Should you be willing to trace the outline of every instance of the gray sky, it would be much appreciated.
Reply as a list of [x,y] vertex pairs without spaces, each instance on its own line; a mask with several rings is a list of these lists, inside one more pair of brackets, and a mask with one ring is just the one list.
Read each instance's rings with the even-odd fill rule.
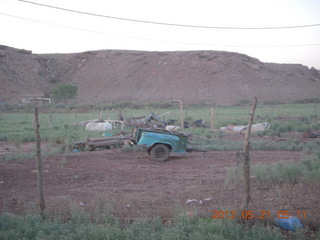
[[[89,50],[112,49],[144,50],[151,51],[202,50],[219,50],[243,53],[259,59],[264,62],[287,63],[300,63],[320,70],[320,0],[195,0],[106,0],[29,0],[33,2],[76,11],[77,13],[15,0],[0,0],[0,13],[1,31],[0,44],[31,50],[35,53],[65,53],[80,52]],[[319,24],[317,26],[299,27],[300,26]],[[78,13],[81,12],[90,13],[94,15]],[[275,27],[292,27],[290,28],[277,28]]]

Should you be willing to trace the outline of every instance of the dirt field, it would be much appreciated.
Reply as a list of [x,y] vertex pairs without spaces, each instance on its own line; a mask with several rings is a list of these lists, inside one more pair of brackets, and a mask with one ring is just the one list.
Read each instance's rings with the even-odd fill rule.
[[[225,167],[236,166],[234,151],[221,152],[215,151],[203,153],[196,152],[181,156],[173,155],[168,161],[159,163],[151,161],[146,157],[146,153],[141,151],[127,152],[120,149],[108,149],[110,150],[65,154],[45,158],[43,167],[44,185],[44,195],[47,209],[52,213],[61,214],[67,214],[74,207],[82,208],[91,213],[100,206],[107,203],[110,208],[110,212],[118,218],[133,218],[159,216],[164,219],[168,219],[181,212],[197,214],[203,217],[213,217],[212,211],[236,211],[241,207],[243,187],[241,183],[224,186],[226,174]],[[249,209],[255,212],[255,218],[259,218],[263,212],[270,211],[271,217],[266,216],[260,221],[272,221],[279,210],[288,210],[290,214],[297,216],[297,211],[306,211],[306,219],[301,215],[301,221],[312,227],[320,227],[320,200],[319,184],[312,186],[307,186],[303,184],[284,186],[260,184],[252,178],[252,199]],[[11,161],[7,163],[0,162],[0,212],[24,213],[33,209],[37,201],[36,163],[34,158],[23,162]],[[261,162],[270,164],[281,160],[291,162],[299,162],[301,157],[301,152],[274,151],[251,151],[251,160],[253,164]],[[0,154],[8,152],[15,146],[11,143],[0,143]],[[34,146],[30,143],[21,147],[21,151],[26,151]],[[194,199],[198,200],[187,204],[187,201]],[[241,218],[241,214],[237,212],[237,217]]]

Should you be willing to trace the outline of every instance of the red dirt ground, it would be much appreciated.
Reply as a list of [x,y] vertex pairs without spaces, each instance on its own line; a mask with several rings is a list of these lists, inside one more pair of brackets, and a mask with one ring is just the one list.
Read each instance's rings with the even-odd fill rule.
[[[155,162],[148,159],[145,152],[139,151],[126,152],[121,149],[111,149],[107,150],[65,154],[44,158],[43,172],[44,182],[44,195],[48,211],[53,214],[68,214],[72,207],[82,208],[91,213],[101,205],[109,205],[110,213],[119,218],[133,218],[159,216],[164,219],[168,219],[181,212],[192,212],[203,217],[213,217],[212,211],[226,211],[237,210],[241,207],[243,187],[241,183],[224,186],[226,174],[226,167],[236,166],[235,157],[235,152],[231,151],[222,152],[214,151],[203,153],[196,152],[181,156],[172,155],[167,162]],[[256,219],[261,216],[260,211],[270,211],[271,216],[261,221],[272,221],[279,210],[288,210],[292,215],[297,216],[297,211],[306,211],[306,218],[301,216],[301,221],[309,226],[320,227],[320,200],[319,183],[312,186],[303,184],[291,185],[278,185],[258,184],[253,177],[251,186],[252,198],[250,205],[250,210],[254,211]],[[36,162],[34,158],[22,162],[12,161],[5,163],[0,161],[0,211],[18,214],[32,210],[37,204],[37,185]],[[281,151],[251,151],[250,156],[253,164],[260,162],[269,164],[280,161],[297,162],[301,159],[301,152]],[[7,152],[15,146],[11,143],[0,143],[0,154]],[[186,203],[188,199],[203,200],[203,205],[196,202]],[[20,147],[24,151],[33,147],[32,143]],[[204,198],[212,198],[206,202]],[[236,216],[241,217],[238,211]]]

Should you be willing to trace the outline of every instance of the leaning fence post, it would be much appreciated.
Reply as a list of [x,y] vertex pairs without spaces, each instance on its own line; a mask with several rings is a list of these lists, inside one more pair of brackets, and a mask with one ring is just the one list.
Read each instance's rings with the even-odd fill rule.
[[38,109],[39,108],[35,107],[34,118],[34,128],[35,132],[36,148],[37,171],[37,180],[38,194],[40,210],[40,215],[41,213],[42,218],[44,218],[45,202],[43,195],[43,191],[42,174],[42,168],[41,149],[41,142],[40,133],[39,129],[40,127],[38,119]]
[[242,210],[248,210],[249,204],[251,198],[250,191],[250,160],[249,156],[250,146],[250,142],[249,140],[251,132],[251,128],[253,123],[254,116],[257,103],[257,99],[258,98],[254,97],[254,101],[250,114],[247,131],[246,131],[244,140],[243,145],[243,151],[244,161],[243,165],[244,185],[244,193],[242,205]]

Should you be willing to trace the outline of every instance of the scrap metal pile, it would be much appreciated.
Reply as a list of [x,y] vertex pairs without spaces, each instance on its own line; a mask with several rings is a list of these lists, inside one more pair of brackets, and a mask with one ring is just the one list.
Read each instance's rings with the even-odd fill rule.
[[119,135],[117,136],[104,137],[92,138],[88,138],[86,144],[90,149],[91,150],[93,150],[97,148],[107,148],[114,147],[116,146],[121,147],[127,143],[128,144],[133,145],[133,142],[131,142],[135,139],[130,136]]
[[[143,117],[130,118],[123,121],[117,120],[109,120],[97,119],[85,121],[75,124],[78,126],[86,126],[86,131],[91,131],[104,132],[103,137],[88,138],[87,141],[83,141],[75,142],[69,146],[73,151],[83,151],[87,146],[91,150],[104,148],[117,147],[121,147],[126,144],[133,146],[134,142],[136,129],[153,129],[171,132],[172,133],[179,129],[181,127],[174,125],[176,120],[169,119],[168,121],[164,121],[162,117],[170,112],[168,112],[160,115],[153,113]],[[190,124],[186,122],[184,124],[185,127],[208,127],[202,119],[195,121]],[[118,126],[120,126],[121,132],[115,135],[107,131],[111,131]],[[126,133],[121,130],[126,126],[131,128],[131,132],[126,132]]]
[[87,141],[83,141],[75,142],[69,146],[73,151],[81,151],[85,149],[88,146],[90,150],[101,149],[107,149],[113,147],[122,147],[122,146],[127,144],[131,146],[133,145],[133,141],[134,139],[131,135],[125,134],[127,135],[118,134],[120,135],[116,135],[107,137],[102,137],[88,138]]
[[128,119],[124,121],[124,125],[126,125],[132,128],[148,128],[163,129],[166,127],[167,123],[167,122],[162,120],[160,116],[158,116],[154,113],[152,113],[149,115],[144,117],[140,117]]
[[[162,116],[166,114],[168,114],[167,113],[160,115],[156,115],[155,113],[151,113],[150,115],[144,117],[140,117],[128,119],[124,121],[124,125],[130,126],[132,128],[147,128],[160,129],[173,130],[177,130],[181,127],[175,126],[176,122],[175,120],[171,119],[167,121],[162,120]],[[207,124],[206,124],[204,120],[200,119],[192,122],[184,121],[184,127],[186,128],[195,127],[200,127],[207,128],[211,127]]]

